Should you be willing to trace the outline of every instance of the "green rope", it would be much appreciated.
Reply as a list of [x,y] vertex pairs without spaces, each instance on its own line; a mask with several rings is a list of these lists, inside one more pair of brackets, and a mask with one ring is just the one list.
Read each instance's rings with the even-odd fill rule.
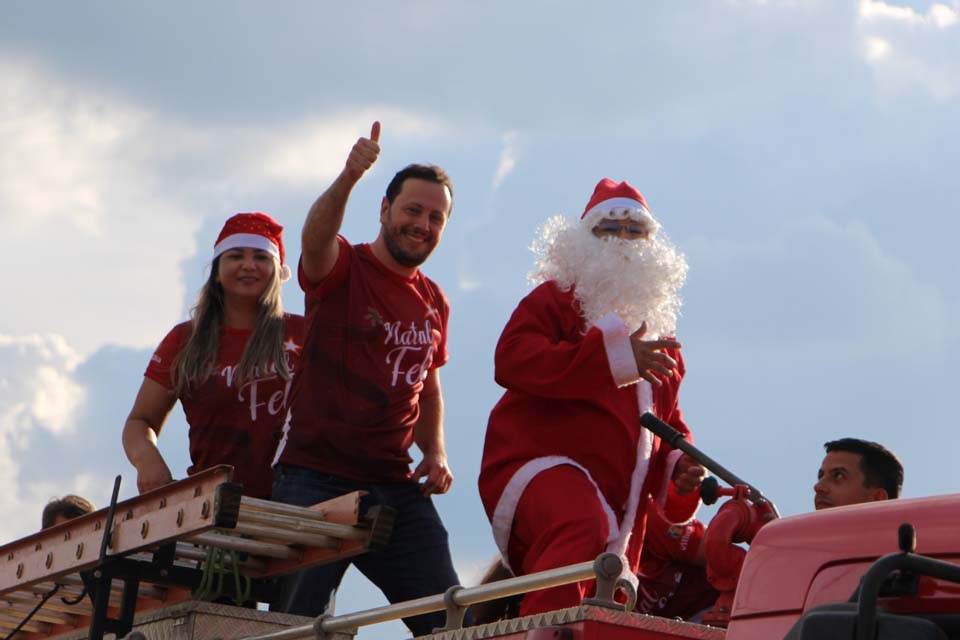
[[[216,547],[208,547],[206,558],[202,562],[201,581],[191,595],[197,600],[210,601],[223,597],[225,593],[225,577],[232,574],[234,591],[230,597],[237,606],[241,606],[252,598],[252,580],[247,576],[240,574],[239,555],[232,550],[227,550]],[[227,569],[226,560],[230,561],[231,567]]]
[[215,561],[214,557],[219,549],[212,547],[207,547],[207,557],[201,563],[201,579],[199,584],[194,590],[192,594],[193,598],[197,600],[208,600],[211,592],[211,583],[212,567]]

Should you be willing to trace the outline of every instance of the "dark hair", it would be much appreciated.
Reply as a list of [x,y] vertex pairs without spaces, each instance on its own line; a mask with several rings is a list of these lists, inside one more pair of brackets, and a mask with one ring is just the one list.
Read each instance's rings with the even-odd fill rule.
[[445,186],[450,193],[451,201],[451,210],[447,212],[448,218],[452,211],[453,191],[452,182],[448,174],[441,167],[434,165],[411,164],[398,171],[388,185],[384,196],[391,205],[402,189],[404,181],[410,178],[423,180]]
[[871,488],[882,488],[886,490],[889,499],[899,498],[902,487],[904,474],[903,467],[895,454],[880,444],[855,438],[843,438],[825,443],[824,447],[827,453],[838,451],[855,453],[861,455],[860,468],[864,475],[864,486]]
[[[519,594],[478,603],[471,606],[475,624],[480,625],[519,617],[519,612],[522,594]],[[514,577],[513,573],[502,564],[501,560],[497,557],[486,571],[479,584],[483,585]]]
[[42,514],[42,529],[47,529],[54,525],[58,516],[62,516],[68,519],[73,519],[87,514],[96,510],[94,505],[89,500],[71,493],[60,498],[51,499],[44,508]]

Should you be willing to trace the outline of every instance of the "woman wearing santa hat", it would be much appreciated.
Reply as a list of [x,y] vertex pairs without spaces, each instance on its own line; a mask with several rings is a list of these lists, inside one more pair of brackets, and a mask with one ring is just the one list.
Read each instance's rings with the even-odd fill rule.
[[279,430],[286,412],[287,399],[302,343],[303,317],[282,312],[281,285],[291,274],[285,263],[281,225],[263,213],[238,213],[227,220],[215,244],[209,277],[200,292],[190,320],[177,325],[165,337],[153,355],[123,432],[125,454],[137,470],[138,489],[142,493],[171,482],[173,477],[157,446],[157,437],[176,401],[180,400],[189,426],[190,474],[222,463],[234,466],[234,480],[244,485],[244,495],[269,498],[272,479],[271,463]]

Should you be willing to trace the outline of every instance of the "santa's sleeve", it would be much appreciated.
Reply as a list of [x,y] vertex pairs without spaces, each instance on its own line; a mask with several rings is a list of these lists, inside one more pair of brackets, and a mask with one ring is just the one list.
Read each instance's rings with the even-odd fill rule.
[[590,399],[601,389],[635,383],[639,378],[626,326],[612,314],[591,328],[582,337],[577,334],[579,326],[571,295],[560,293],[551,281],[541,285],[521,301],[502,333],[495,354],[495,379],[504,388],[549,398]]
[[674,484],[670,482],[660,504],[662,510],[665,518],[672,523],[685,523],[691,520],[696,514],[700,505],[700,493],[699,489],[685,496],[679,495],[676,491]]
[[[660,489],[657,500],[664,515],[670,523],[684,523],[690,520],[697,512],[700,502],[700,494],[699,489],[686,496],[677,495],[672,479],[676,464],[683,454],[681,450],[672,448],[663,441],[657,455],[662,456],[663,466],[663,476],[660,482]],[[663,414],[658,417],[683,435],[686,441],[692,444],[694,441],[693,434],[685,422],[678,401],[679,387],[685,372],[685,364],[680,350],[670,348],[667,352],[677,363],[677,368],[673,379],[667,381],[657,392],[661,395],[657,404]]]

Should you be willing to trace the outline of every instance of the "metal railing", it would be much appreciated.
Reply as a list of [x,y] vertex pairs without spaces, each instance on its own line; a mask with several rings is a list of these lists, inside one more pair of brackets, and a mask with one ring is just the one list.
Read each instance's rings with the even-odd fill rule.
[[[242,640],[293,640],[323,638],[329,634],[355,635],[360,627],[443,610],[447,611],[447,625],[435,632],[447,631],[462,628],[464,610],[470,605],[594,578],[597,580],[596,597],[583,602],[587,604],[630,610],[635,602],[635,593],[631,584],[620,579],[624,566],[622,559],[613,553],[604,553],[593,561],[502,580],[473,587],[453,586],[444,593],[353,613],[335,616],[321,615],[313,623],[246,638]],[[627,604],[615,603],[614,594],[618,589],[627,592]]]

